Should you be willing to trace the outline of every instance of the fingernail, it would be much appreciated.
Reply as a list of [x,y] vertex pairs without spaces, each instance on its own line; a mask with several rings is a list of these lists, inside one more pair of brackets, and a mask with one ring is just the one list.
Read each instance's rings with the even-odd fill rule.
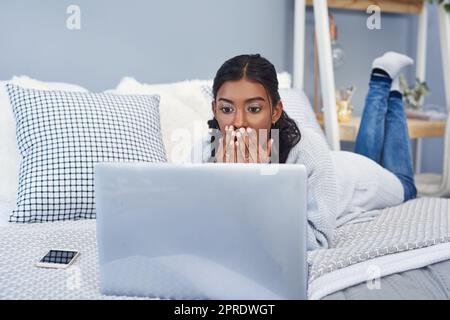
[[245,128],[241,128],[238,130],[242,133],[246,132],[245,131]]
[[253,130],[251,128],[247,128],[247,132],[249,133]]

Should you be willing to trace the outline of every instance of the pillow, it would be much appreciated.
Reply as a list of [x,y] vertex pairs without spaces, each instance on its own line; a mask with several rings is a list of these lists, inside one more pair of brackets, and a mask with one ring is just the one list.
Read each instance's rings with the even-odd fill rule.
[[169,162],[174,163],[183,162],[190,150],[191,144],[196,141],[195,136],[201,136],[208,130],[206,122],[211,113],[210,102],[201,94],[200,89],[208,81],[197,80],[187,81],[170,84],[162,84],[152,85],[142,84],[130,77],[126,77],[121,81],[116,90],[108,92],[116,94],[157,94],[161,97],[159,106],[160,112],[161,126],[166,154]]
[[18,146],[23,158],[21,164],[17,205],[10,218],[10,222],[37,222],[89,218],[95,218],[94,189],[94,164],[100,162],[134,162],[138,161],[153,162],[165,162],[166,158],[162,141],[158,107],[159,97],[138,95],[122,96],[100,93],[86,93],[62,91],[48,91],[22,88],[8,83],[7,88],[16,121]]
[[279,91],[281,99],[282,100],[284,109],[288,115],[290,117],[298,122],[300,126],[300,131],[302,127],[312,128],[316,132],[326,141],[325,135],[318,122],[315,114],[310,103],[308,98],[305,94],[301,89],[280,89]]
[[[212,80],[187,80],[179,82],[160,84],[149,84],[141,83],[135,79],[130,77],[123,78],[114,91],[114,93],[123,94],[158,94],[162,98],[165,96],[169,96],[177,99],[201,118],[203,119],[208,117],[211,113],[211,102],[204,95],[201,90],[202,87],[206,85],[212,85]],[[160,109],[164,109],[162,105]]]
[[17,147],[16,136],[16,126],[12,110],[6,88],[6,83],[12,83],[27,88],[33,88],[45,90],[59,90],[87,92],[87,90],[79,86],[71,84],[51,82],[44,82],[33,79],[26,76],[14,76],[10,81],[0,81],[0,170],[0,201],[4,201],[10,203],[14,203],[17,194],[19,174],[19,169],[21,157]]

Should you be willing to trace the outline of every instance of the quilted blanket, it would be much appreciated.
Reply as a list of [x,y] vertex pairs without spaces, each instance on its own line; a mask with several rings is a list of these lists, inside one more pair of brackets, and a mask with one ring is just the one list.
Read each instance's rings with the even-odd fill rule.
[[380,210],[373,220],[362,223],[346,224],[335,231],[334,239],[330,249],[310,251],[308,255],[308,262],[310,267],[308,295],[310,299],[319,299],[331,293],[361,282],[375,282],[377,278],[393,273],[422,267],[435,262],[450,259],[450,199],[430,198],[418,198],[397,206]]

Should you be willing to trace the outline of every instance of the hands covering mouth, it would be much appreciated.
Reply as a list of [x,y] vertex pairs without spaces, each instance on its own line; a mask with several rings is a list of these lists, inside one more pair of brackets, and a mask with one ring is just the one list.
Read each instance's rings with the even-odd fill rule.
[[216,156],[216,162],[233,163],[269,163],[273,143],[273,139],[268,140],[264,139],[258,139],[258,134],[257,130],[250,128],[243,128],[236,129],[232,126],[225,126],[225,137],[220,138]]

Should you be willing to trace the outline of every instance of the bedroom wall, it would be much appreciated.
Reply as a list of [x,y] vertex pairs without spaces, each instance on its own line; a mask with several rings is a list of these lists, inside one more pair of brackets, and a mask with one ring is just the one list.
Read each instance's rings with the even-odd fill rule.
[[[40,1],[26,0],[1,0],[0,5],[0,36],[1,42],[0,79],[6,79],[15,74],[25,74],[45,80],[65,81],[79,83],[92,90],[102,90],[115,87],[123,76],[133,76],[140,80],[153,83],[183,80],[187,78],[212,78],[219,66],[228,58],[243,52],[260,52],[269,58],[280,71],[286,69],[287,59],[286,50],[288,39],[285,35],[289,25],[286,21],[288,14],[288,0],[233,0],[221,1],[199,0],[161,0],[157,1],[139,0],[44,0]],[[81,9],[81,30],[71,31],[66,28],[66,7],[76,3]]]
[[[225,59],[244,52],[260,52],[275,64],[278,71],[292,71],[292,32],[294,0],[233,0],[221,1],[199,0],[163,0],[157,1],[135,0],[79,0],[75,1],[59,0],[1,0],[0,5],[0,79],[7,79],[14,75],[25,74],[42,80],[70,82],[80,84],[95,92],[115,87],[123,76],[132,76],[147,83],[169,82],[193,78],[212,78],[216,70]],[[387,50],[394,50],[415,56],[415,32],[417,25],[415,17],[390,14],[382,14],[382,30],[370,30],[366,28],[367,15],[361,12],[333,10],[338,28],[338,39],[348,55],[345,64],[335,71],[337,87],[343,87],[354,84],[358,87],[354,98],[355,114],[361,114],[366,92],[371,60]],[[437,37],[429,36],[428,75],[429,83],[434,93],[426,102],[443,106],[443,86],[440,71],[440,55]],[[431,139],[424,144],[423,170],[438,172],[442,171],[442,139]],[[313,12],[307,8],[305,90],[312,102],[313,82],[312,58]],[[81,31],[69,31],[66,26],[66,7],[75,3],[81,7]],[[437,34],[437,20],[429,19],[430,35]],[[352,144],[345,144],[344,149],[353,149]],[[412,78],[414,71],[412,67],[407,75]],[[434,14],[434,7],[430,7],[430,14]]]

